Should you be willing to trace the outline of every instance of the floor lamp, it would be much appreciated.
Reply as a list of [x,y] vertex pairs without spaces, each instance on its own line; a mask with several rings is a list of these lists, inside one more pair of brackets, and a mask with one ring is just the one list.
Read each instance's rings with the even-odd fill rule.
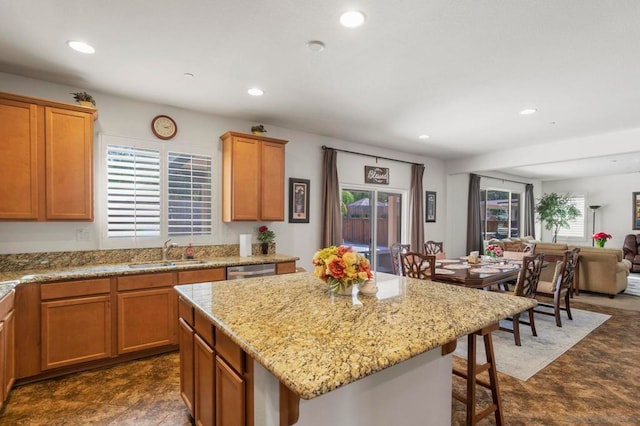
[[[592,224],[593,230],[592,235],[596,234],[595,233],[595,222],[596,210],[602,206],[599,205],[591,205],[588,207],[592,210],[593,214]],[[594,246],[595,242],[593,238],[592,239],[592,246]]]

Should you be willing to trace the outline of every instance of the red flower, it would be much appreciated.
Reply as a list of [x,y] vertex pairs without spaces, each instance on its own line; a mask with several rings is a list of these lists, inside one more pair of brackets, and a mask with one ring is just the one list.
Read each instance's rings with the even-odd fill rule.
[[602,232],[598,232],[592,236],[592,239],[598,240],[603,239],[611,239],[612,237],[612,235]]
[[331,274],[331,276],[337,279],[343,278],[345,276],[345,272],[344,271],[346,267],[345,263],[343,262],[341,258],[336,258],[327,265],[327,267],[329,270]]
[[262,226],[260,227],[259,227],[258,231],[262,233],[262,232],[266,232],[268,229],[268,227],[266,226]]

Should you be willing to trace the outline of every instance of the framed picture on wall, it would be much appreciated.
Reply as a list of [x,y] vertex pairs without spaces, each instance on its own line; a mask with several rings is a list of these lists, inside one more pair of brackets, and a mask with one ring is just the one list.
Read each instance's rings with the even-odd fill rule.
[[632,204],[633,210],[633,230],[640,230],[640,192],[633,192],[633,200]]
[[425,222],[436,222],[436,192],[432,191],[426,191],[425,196]]
[[309,223],[309,194],[310,180],[293,178],[289,178],[289,223]]

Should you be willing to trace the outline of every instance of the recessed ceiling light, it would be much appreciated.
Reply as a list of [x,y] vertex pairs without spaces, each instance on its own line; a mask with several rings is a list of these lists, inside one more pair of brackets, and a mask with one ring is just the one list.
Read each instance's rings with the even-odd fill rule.
[[184,77],[189,78],[193,78],[194,76],[194,74],[189,72],[185,72],[183,75]]
[[340,23],[344,26],[348,28],[355,28],[360,26],[364,23],[365,19],[365,15],[363,12],[355,10],[351,10],[343,13],[340,17]]
[[430,136],[426,134],[422,134],[417,137],[422,140],[426,140],[430,138]]
[[257,88],[253,87],[255,88],[250,88],[247,93],[253,96],[262,96],[264,93],[264,91],[258,88]]
[[312,51],[315,52],[320,52],[324,50],[325,46],[323,42],[316,40],[312,40],[314,41],[309,41],[307,44],[307,48]]
[[79,52],[87,54],[91,54],[95,53],[95,48],[90,45],[84,42],[71,40],[72,41],[67,41],[67,45],[74,50],[75,50]]
[[529,115],[533,114],[537,112],[537,109],[533,108],[530,108],[520,111],[521,116],[522,115]]

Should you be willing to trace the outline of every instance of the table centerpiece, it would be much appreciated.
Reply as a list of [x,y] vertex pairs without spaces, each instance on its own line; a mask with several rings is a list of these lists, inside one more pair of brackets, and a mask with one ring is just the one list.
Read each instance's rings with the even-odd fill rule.
[[330,292],[335,295],[350,295],[352,292],[352,286],[363,282],[373,277],[368,259],[361,254],[353,251],[352,247],[346,246],[332,246],[322,249],[316,252],[313,258],[314,270],[314,275],[327,283]]

